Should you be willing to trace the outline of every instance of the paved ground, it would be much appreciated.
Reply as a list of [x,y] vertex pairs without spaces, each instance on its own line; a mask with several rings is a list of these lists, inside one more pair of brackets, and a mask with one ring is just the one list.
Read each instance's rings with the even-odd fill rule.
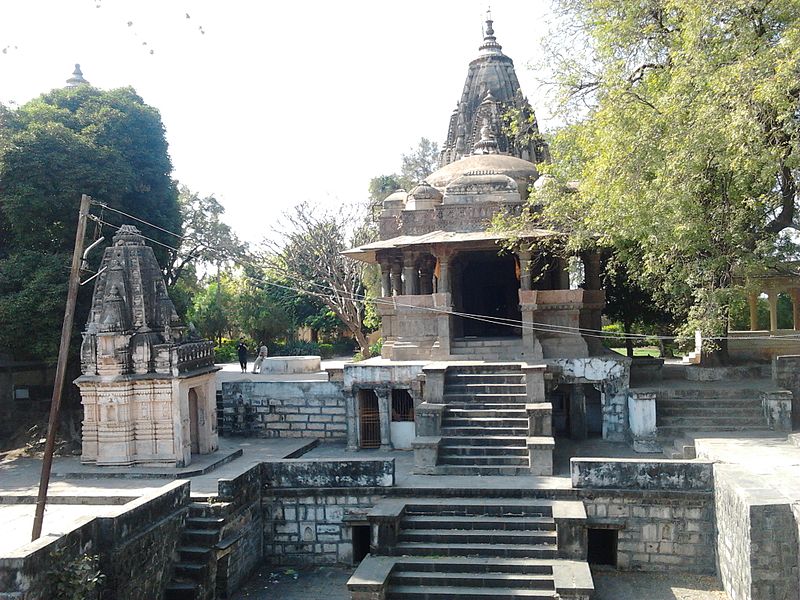
[[[596,589],[595,600],[728,600],[727,596],[715,578],[686,575],[664,575],[656,573],[629,573],[601,572],[594,575]],[[315,600],[350,600],[345,585],[353,570],[334,567],[317,567],[304,569],[262,568],[232,600]]]

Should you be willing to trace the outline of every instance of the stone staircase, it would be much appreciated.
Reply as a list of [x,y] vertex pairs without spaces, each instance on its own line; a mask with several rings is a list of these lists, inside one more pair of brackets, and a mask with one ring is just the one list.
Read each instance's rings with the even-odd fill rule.
[[164,600],[202,600],[215,598],[215,547],[220,542],[222,529],[225,519],[217,515],[224,510],[226,503],[193,502],[189,507],[189,512],[177,551],[178,559],[175,563],[172,580],[165,591]]
[[[590,572],[586,561],[585,511],[582,502],[529,499],[482,498],[427,498],[402,500],[385,500],[374,507],[368,517],[378,537],[371,554],[362,563],[348,584],[354,598],[358,598],[359,585],[382,587],[386,600],[424,600],[457,598],[466,600],[527,598],[540,600],[569,599],[582,600],[590,598],[593,589]],[[568,540],[559,547],[559,539]]]
[[752,381],[718,382],[689,382],[676,386],[659,389],[656,402],[656,423],[658,435],[665,449],[672,445],[665,453],[669,456],[679,458],[694,458],[693,442],[688,434],[695,432],[712,432],[768,429],[760,394],[773,386],[770,380]]
[[526,407],[526,381],[519,363],[486,365],[462,365],[448,368],[445,375],[441,436],[437,465],[439,474],[452,475],[506,475],[531,474],[528,444],[529,422]]

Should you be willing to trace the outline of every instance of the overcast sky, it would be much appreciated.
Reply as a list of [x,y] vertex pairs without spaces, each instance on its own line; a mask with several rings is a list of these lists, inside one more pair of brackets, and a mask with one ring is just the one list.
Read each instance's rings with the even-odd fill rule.
[[[303,200],[325,205],[365,200],[370,177],[399,170],[401,156],[425,136],[442,145],[449,117],[460,96],[470,59],[476,58],[487,3],[475,0],[286,2],[124,0],[1,0],[0,5],[0,102],[20,104],[65,82],[77,61],[91,84],[106,89],[130,85],[162,114],[177,180],[202,194],[215,194],[227,209],[225,218],[243,238],[254,242],[262,238],[282,211]],[[541,60],[541,40],[548,28],[549,0],[495,0],[491,2],[496,35],[506,54],[513,58],[521,84],[546,129],[549,123],[543,89],[531,65]]]

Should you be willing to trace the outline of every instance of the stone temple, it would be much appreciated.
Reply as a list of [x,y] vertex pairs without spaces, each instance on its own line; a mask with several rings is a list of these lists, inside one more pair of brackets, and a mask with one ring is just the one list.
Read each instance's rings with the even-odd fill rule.
[[82,459],[84,463],[110,466],[157,465],[188,466],[193,454],[209,454],[218,448],[214,378],[215,373],[213,341],[182,340],[183,328],[178,326],[177,317],[152,250],[135,227],[123,224],[104,254],[94,289],[92,305],[81,348],[82,375],[75,382],[80,388],[84,410]]

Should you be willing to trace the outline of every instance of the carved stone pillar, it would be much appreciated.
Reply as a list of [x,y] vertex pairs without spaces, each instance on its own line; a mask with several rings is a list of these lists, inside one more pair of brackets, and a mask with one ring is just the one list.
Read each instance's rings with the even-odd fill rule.
[[415,262],[416,257],[413,252],[404,253],[403,267],[404,295],[418,295],[419,281],[418,273]]
[[768,292],[769,311],[770,323],[770,333],[778,331],[778,311],[777,307],[778,299],[778,291],[773,289]]
[[392,449],[390,424],[391,414],[391,390],[388,388],[376,388],[375,391],[378,398],[379,418],[381,442],[380,447],[383,451]]
[[422,262],[420,266],[419,279],[419,293],[423,295],[428,295],[433,293],[433,266],[431,263],[430,257],[426,257]]
[[584,268],[584,288],[590,290],[597,290],[601,289],[601,275],[600,254],[596,251],[584,253],[582,257]]
[[388,260],[383,260],[380,262],[381,276],[381,293],[382,297],[388,297],[392,295],[391,274],[391,266]]
[[748,296],[749,311],[750,327],[750,331],[754,331],[758,330],[758,295],[755,293],[749,293]]
[[355,389],[351,391],[345,398],[347,437],[347,442],[346,451],[358,451],[358,441],[359,437],[358,424],[357,401]]
[[390,283],[391,283],[392,296],[403,295],[402,271],[400,262],[396,260],[391,263]]
[[532,290],[532,263],[531,265],[532,254],[530,250],[519,250],[518,255],[520,266],[520,290]]

